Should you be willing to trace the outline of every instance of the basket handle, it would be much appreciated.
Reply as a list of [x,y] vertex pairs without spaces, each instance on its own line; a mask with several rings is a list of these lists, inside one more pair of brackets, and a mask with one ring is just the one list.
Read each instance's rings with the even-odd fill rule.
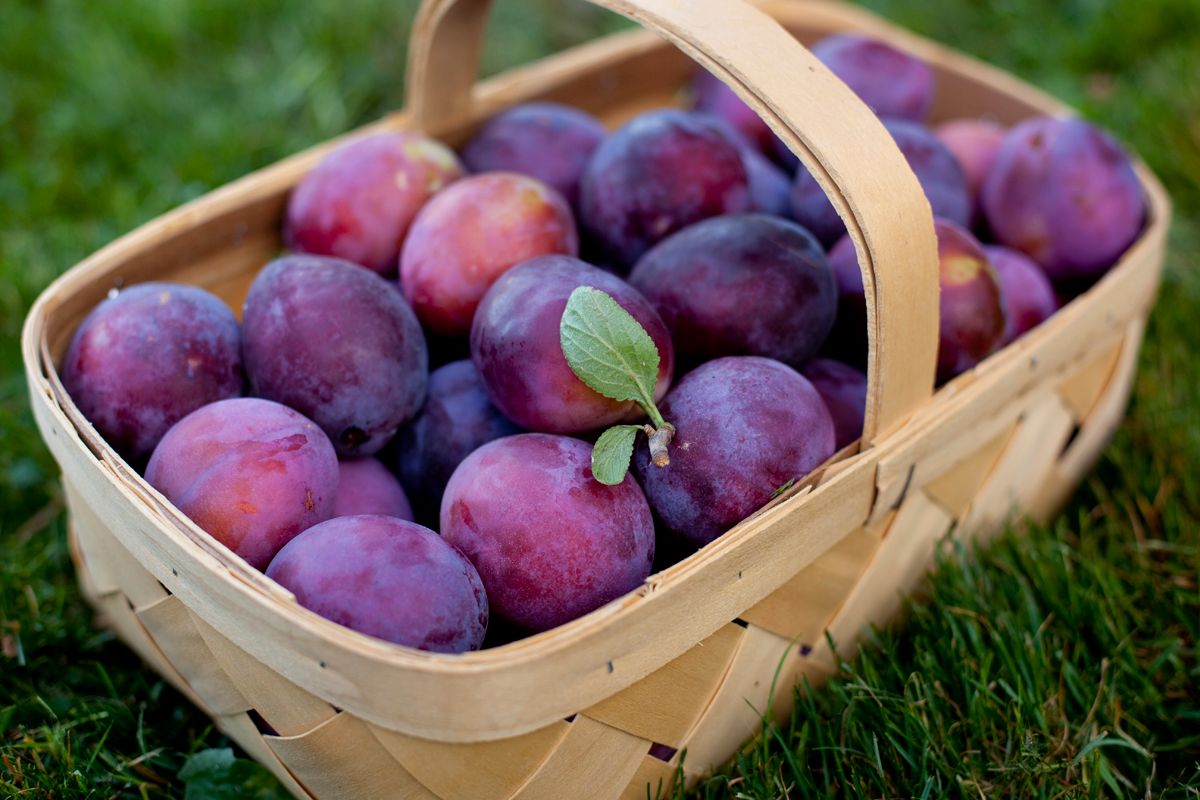
[[[913,172],[877,117],[834,74],[768,15],[743,0],[589,0],[625,16],[666,39],[729,86],[756,111],[802,161],[828,195],[854,241],[864,281],[869,331],[868,390],[863,442],[866,446],[897,427],[933,393],[938,335],[938,273],[936,243],[930,207]],[[490,0],[424,0],[416,18],[409,46],[407,112],[414,127],[432,132],[472,121],[475,99],[472,89],[477,76]]]

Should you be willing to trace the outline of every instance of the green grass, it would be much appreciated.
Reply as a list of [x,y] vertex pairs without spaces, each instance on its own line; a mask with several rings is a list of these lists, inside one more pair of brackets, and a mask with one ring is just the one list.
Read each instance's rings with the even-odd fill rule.
[[[1192,0],[959,1],[954,7],[915,0],[875,0],[871,4],[905,25],[983,57],[1075,103],[1135,147],[1167,183],[1178,209],[1163,296],[1150,325],[1130,415],[1097,469],[1055,523],[976,552],[952,547],[901,629],[879,632],[828,686],[802,695],[795,718],[746,749],[730,769],[696,789],[698,797],[1148,797],[1193,798],[1200,795],[1200,408],[1200,361],[1194,355],[1200,297],[1200,81],[1200,7]],[[96,630],[75,586],[67,551],[55,467],[34,432],[18,357],[19,325],[35,294],[65,268],[125,231],[218,185],[401,105],[404,33],[414,2],[347,0],[336,13],[332,4],[161,0],[98,3],[9,0],[0,25],[0,568],[0,796],[35,798],[182,797],[186,779],[193,797],[214,796],[223,773],[228,796],[270,796],[257,777],[210,751],[179,777],[188,755],[228,745],[200,713],[150,673],[112,635]],[[602,13],[545,0],[502,0],[486,62],[491,71],[615,27]]]

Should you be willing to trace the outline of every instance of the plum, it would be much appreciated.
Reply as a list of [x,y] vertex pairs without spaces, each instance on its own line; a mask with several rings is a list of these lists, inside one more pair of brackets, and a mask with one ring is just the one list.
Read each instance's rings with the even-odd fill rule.
[[865,367],[868,358],[869,340],[865,292],[862,276],[853,242],[848,235],[843,235],[828,252],[828,262],[834,275],[838,292],[838,306],[834,325],[824,347],[824,352],[839,360],[860,367]]
[[144,461],[170,427],[192,411],[212,402],[241,395],[243,384],[240,332],[234,313],[217,297],[199,288],[171,283],[144,283],[122,290],[99,303],[85,318],[73,336],[62,365],[62,383],[82,413],[115,450],[133,463]]
[[[884,120],[887,129],[918,179],[935,215],[945,218],[964,226],[969,224],[972,206],[965,175],[955,156],[925,126],[899,119]],[[827,248],[845,233],[845,226],[826,195],[808,170],[801,165],[796,174],[792,188],[792,211],[795,219],[810,230]]]
[[650,505],[666,530],[698,547],[708,543],[766,503],[778,488],[810,472],[835,452],[835,429],[829,410],[812,384],[797,371],[775,360],[754,356],[729,356],[708,362],[684,376],[659,406],[665,418],[676,427],[676,435],[669,449],[670,464],[662,468],[651,463],[648,447],[635,450],[634,461],[636,471]]
[[972,203],[973,212],[980,211],[980,194],[983,183],[995,162],[1007,130],[1004,126],[990,120],[979,118],[964,118],[947,121],[934,129],[935,135],[953,154],[963,169]]
[[420,414],[401,430],[387,452],[387,460],[408,492],[419,521],[436,526],[444,489],[456,467],[469,454],[489,441],[521,432],[520,428],[503,416],[491,402],[481,377],[471,361],[463,360],[444,365],[430,374],[427,398]]
[[832,359],[818,358],[805,365],[801,374],[808,379],[824,401],[833,421],[836,441],[834,446],[840,450],[861,437],[863,429],[867,390],[867,377],[863,372],[846,364]]
[[530,176],[557,190],[573,208],[578,206],[579,184],[584,168],[607,133],[597,118],[575,108],[551,102],[534,102],[515,106],[491,118],[463,149],[462,158],[469,169],[476,173],[501,171],[518,173]]
[[747,175],[752,210],[779,216],[789,216],[791,182],[789,177],[748,140],[746,136],[728,121],[713,114],[702,114],[722,131],[728,140],[737,146]]
[[593,391],[575,375],[562,352],[560,333],[561,319],[571,292],[581,286],[590,286],[606,292],[647,330],[661,355],[654,398],[665,395],[673,373],[674,354],[669,330],[648,300],[619,277],[567,256],[546,256],[523,263],[502,276],[489,291],[479,307],[471,332],[471,356],[496,407],[507,417],[528,430],[552,433],[572,433],[589,431],[617,422],[636,411],[633,401],[614,401]]
[[209,404],[184,417],[167,432],[151,456],[145,475],[147,481],[201,528],[259,570],[266,566],[283,545],[306,529],[333,516],[339,481],[337,456],[327,436],[314,422],[282,404],[257,398],[233,398]]
[[687,225],[712,216],[750,211],[753,206],[746,169],[738,149],[707,116],[672,110],[658,110],[639,115],[607,138],[600,146],[586,168],[581,185],[581,223],[613,263],[627,269],[656,242]]
[[983,187],[982,204],[987,223],[999,243],[1030,255],[1054,283],[1095,280],[1112,266],[1140,234],[1146,215],[1145,198],[1128,154],[1106,133],[1084,120],[1042,117],[1025,121],[1009,131]]
[[340,517],[370,514],[386,515],[410,521],[414,519],[412,508],[401,484],[381,462],[374,458],[344,459],[339,462],[339,488],[333,516]]
[[921,121],[927,117],[932,104],[934,92],[934,78],[930,67],[919,59],[879,40],[856,34],[837,34],[824,39],[812,46],[812,53],[852,90],[879,116]]
[[359,632],[398,644],[432,652],[455,653],[479,649],[485,635],[489,617],[488,601],[479,574],[463,554],[435,532],[412,522],[382,515],[361,515],[335,518],[308,529],[287,544],[271,562],[265,574],[293,593],[300,605],[328,619]]
[[985,246],[984,250],[999,277],[1005,309],[1006,323],[1001,345],[1007,345],[1057,312],[1058,304],[1053,287],[1039,266],[1022,253],[1002,246]]
[[943,382],[978,364],[1000,346],[1006,325],[1002,291],[999,278],[981,245],[969,232],[951,221],[935,218],[940,272],[938,379]]
[[645,497],[630,474],[618,485],[607,486],[593,479],[590,466],[591,448],[586,442],[563,436],[527,433],[495,440],[476,450],[459,465],[447,486],[441,509],[441,536],[464,552],[479,572],[494,615],[527,630],[542,631],[575,619],[637,588],[651,572],[655,545],[653,519]]
[[293,250],[345,259],[385,275],[395,275],[400,246],[417,212],[435,192],[464,174],[454,152],[433,139],[410,132],[387,132],[352,139],[330,152],[296,187],[289,198],[284,231],[285,242]]
[[724,83],[707,71],[701,70],[694,74],[691,86],[693,109],[720,119],[737,131],[742,139],[760,153],[771,153],[776,137],[765,121]]
[[257,395],[287,404],[318,422],[342,456],[366,456],[377,452],[419,409],[427,389],[427,353],[423,333],[409,305],[381,277],[348,262],[324,256],[296,255],[276,259],[261,271],[250,288],[243,312],[243,351],[251,386]]
[[477,175],[461,180],[431,200],[416,218],[400,256],[401,287],[423,325],[438,336],[461,336],[467,334],[479,302],[496,278],[518,263],[544,254],[578,254],[578,237],[572,213],[561,194],[536,179],[514,173],[495,172]]
[[794,222],[760,214],[722,216],[696,223],[663,240],[639,260],[628,279],[650,302],[670,329],[677,356],[682,360],[700,361],[727,355],[762,355],[799,367],[819,351],[833,324],[837,308],[837,285],[822,248],[811,234]]

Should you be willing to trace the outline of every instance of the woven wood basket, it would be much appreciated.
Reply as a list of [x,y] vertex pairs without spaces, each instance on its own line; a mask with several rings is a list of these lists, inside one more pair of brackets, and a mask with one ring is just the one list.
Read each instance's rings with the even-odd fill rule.
[[425,0],[410,50],[409,108],[362,131],[418,128],[456,145],[497,109],[542,98],[576,104],[615,124],[651,107],[671,104],[698,62],[735,88],[797,153],[829,194],[855,240],[867,290],[871,349],[865,437],[765,509],[698,553],[647,580],[639,590],[559,629],[487,651],[456,656],[421,653],[362,636],[301,609],[290,595],[198,529],[118,457],[83,418],[60,384],[55,366],[80,319],[114,286],[164,279],[200,284],[239,308],[255,272],[280,249],[280,223],[288,191],[334,144],[325,144],[229,185],[139,228],[68,271],[42,295],[29,314],[22,344],[37,422],[63,473],[80,584],[102,620],[300,798],[488,800],[510,798],[645,798],[672,781],[683,748],[688,780],[719,765],[760,728],[760,711],[786,717],[796,680],[822,681],[836,666],[824,630],[847,656],[863,626],[887,621],[927,568],[939,539],[987,536],[1013,515],[1044,518],[1058,507],[1100,453],[1124,411],[1145,322],[1159,282],[1170,209],[1159,182],[1138,165],[1151,214],[1143,236],[1103,280],[1029,335],[933,393],[937,322],[936,248],[929,207],[899,152],[875,117],[800,44],[842,30],[868,31],[924,58],[937,73],[936,118],[990,115],[1005,123],[1070,109],[1007,75],[843,5],[820,2],[766,2],[753,7],[740,0],[594,0],[650,29],[616,35],[474,85],[488,3],[483,0]]

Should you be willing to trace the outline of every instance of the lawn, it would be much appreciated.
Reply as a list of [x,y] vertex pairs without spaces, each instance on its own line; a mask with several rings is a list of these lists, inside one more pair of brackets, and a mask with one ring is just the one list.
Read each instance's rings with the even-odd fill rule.
[[[804,694],[790,724],[769,730],[724,772],[695,789],[695,797],[907,797],[934,798],[1200,797],[1200,360],[1196,356],[1200,298],[1200,5],[1193,0],[958,0],[954,3],[874,0],[868,4],[916,30],[983,57],[1076,104],[1135,148],[1165,180],[1177,207],[1163,296],[1151,322],[1128,418],[1101,462],[1054,524],[1001,538],[982,551],[951,547],[902,626],[878,633],[828,686]],[[150,673],[112,635],[95,629],[73,581],[55,466],[34,431],[19,359],[19,324],[38,291],[70,265],[127,230],[234,178],[401,105],[404,43],[414,0],[348,0],[340,4],[162,0],[107,2],[9,0],[0,11],[0,581],[0,796],[34,798],[276,797],[271,778],[219,751],[228,744],[192,706]],[[486,62],[492,72],[622,25],[592,8],[546,0],[500,1]]]

